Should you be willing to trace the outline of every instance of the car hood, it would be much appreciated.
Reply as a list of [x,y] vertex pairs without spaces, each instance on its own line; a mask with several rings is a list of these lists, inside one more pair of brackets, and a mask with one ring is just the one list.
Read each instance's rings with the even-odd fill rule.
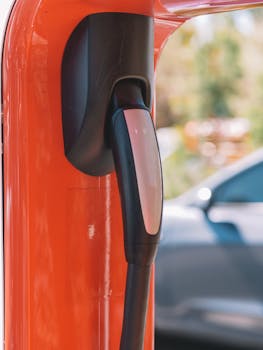
[[252,300],[241,300],[222,298],[193,298],[169,308],[165,307],[161,307],[157,305],[156,310],[158,317],[156,320],[156,329],[164,333],[195,337],[204,340],[211,340],[214,342],[237,345],[248,348],[255,347],[262,348],[263,344],[263,339],[262,335],[263,329],[263,302]]

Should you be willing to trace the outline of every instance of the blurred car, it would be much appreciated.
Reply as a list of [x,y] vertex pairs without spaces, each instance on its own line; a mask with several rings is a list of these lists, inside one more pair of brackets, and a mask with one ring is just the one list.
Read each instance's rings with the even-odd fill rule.
[[183,195],[178,198],[164,202],[162,237],[156,263],[156,329],[157,335],[168,336],[182,336],[187,338],[211,341],[215,344],[233,345],[246,349],[263,349],[263,148],[231,166],[220,171]]

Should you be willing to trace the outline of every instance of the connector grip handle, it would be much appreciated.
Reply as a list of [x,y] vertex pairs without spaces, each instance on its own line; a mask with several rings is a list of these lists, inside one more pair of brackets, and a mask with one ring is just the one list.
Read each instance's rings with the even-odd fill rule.
[[158,243],[162,212],[162,177],[161,166],[157,141],[154,126],[149,111],[141,108],[129,109],[120,108],[114,114],[112,118],[112,145],[116,171],[117,173],[121,199],[124,223],[124,235],[126,259],[129,263],[142,265],[146,266],[152,263],[156,253],[156,247]]
[[147,109],[136,107],[138,108],[119,108],[113,115],[111,122],[111,131],[112,147],[120,194],[122,206],[124,230],[124,237],[125,253],[128,264],[123,322],[120,350],[143,350],[144,336],[148,302],[151,266],[155,257],[159,240],[162,212],[162,176],[159,152],[155,131],[150,114]]

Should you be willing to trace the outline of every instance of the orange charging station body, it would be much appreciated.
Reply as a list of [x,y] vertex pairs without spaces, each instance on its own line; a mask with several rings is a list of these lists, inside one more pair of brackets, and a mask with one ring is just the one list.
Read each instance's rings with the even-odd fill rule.
[[[121,12],[155,16],[155,65],[164,42],[172,32],[193,15],[259,5],[261,1],[204,1],[201,7],[199,1],[176,1],[124,0],[17,0],[11,13],[5,38],[3,61],[3,94],[4,207],[5,302],[5,350],[26,350],[91,349],[116,350],[119,346],[122,322],[126,266],[124,254],[121,209],[115,173],[101,177],[88,176],[75,169],[64,157],[61,110],[61,62],[66,43],[72,31],[83,18],[91,14],[103,12]],[[152,277],[145,341],[145,349],[153,349],[154,317],[153,275]]]

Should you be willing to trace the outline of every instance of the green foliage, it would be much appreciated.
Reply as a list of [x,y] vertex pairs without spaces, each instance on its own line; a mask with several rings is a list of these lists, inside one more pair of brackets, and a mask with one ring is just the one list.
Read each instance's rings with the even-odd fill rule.
[[262,109],[256,109],[258,110],[253,110],[252,109],[253,113],[250,117],[250,118],[252,122],[251,130],[252,142],[255,147],[262,146],[263,146],[263,118]]
[[195,101],[193,86],[195,86],[195,76],[193,68],[194,59],[192,41],[194,39],[195,29],[191,26],[183,26],[172,36],[170,38],[167,43],[157,67],[157,80],[156,84],[157,100],[156,109],[157,107],[157,127],[167,127],[176,124],[184,124],[195,109],[193,105]]
[[206,161],[199,156],[199,155],[188,150],[182,141],[180,145],[174,153],[163,162],[164,192],[164,196],[166,199],[175,197],[180,195],[191,187],[197,183],[201,181],[212,173],[212,169],[207,165]]
[[191,23],[181,27],[170,39],[158,65],[157,74],[157,123],[158,127],[170,126],[174,124],[184,124],[186,121],[197,118],[202,119],[213,116],[220,117],[229,117],[233,116],[235,112],[232,107],[232,98],[239,93],[240,82],[242,75],[242,70],[240,62],[240,36],[237,32],[229,15],[221,15],[221,17],[216,17],[214,28],[215,33],[211,41],[203,43],[199,37],[195,27]]
[[[263,9],[251,10],[254,29],[248,36],[238,31],[231,14],[212,15],[213,19],[207,28],[209,32],[207,36],[199,33],[197,27],[190,21],[181,27],[169,40],[158,64],[157,71],[157,126],[176,126],[177,130],[181,130],[187,121],[198,118],[204,120],[213,116],[221,118],[226,117],[241,117],[249,119],[251,126],[250,135],[246,141],[249,146],[258,147],[263,145],[263,70],[262,66],[263,44],[262,36],[263,24]],[[178,196],[216,170],[198,154],[187,150],[182,138],[180,146],[163,164],[164,182],[164,193],[166,198]]]
[[213,40],[205,44],[197,51],[196,58],[196,69],[198,76],[198,94],[199,98],[198,111],[198,117],[203,119],[210,117],[229,117],[233,116],[233,112],[231,109],[231,97],[237,94],[239,81],[242,76],[242,72],[239,61],[240,61],[240,49],[238,41],[234,32],[232,33],[233,30],[228,28],[228,30],[224,30],[216,33]]
[[263,74],[261,75],[260,75],[258,79],[257,84],[255,87],[255,92],[257,95],[255,100],[256,102],[251,108],[248,114],[248,116],[251,122],[251,130],[252,142],[256,148],[263,145]]

